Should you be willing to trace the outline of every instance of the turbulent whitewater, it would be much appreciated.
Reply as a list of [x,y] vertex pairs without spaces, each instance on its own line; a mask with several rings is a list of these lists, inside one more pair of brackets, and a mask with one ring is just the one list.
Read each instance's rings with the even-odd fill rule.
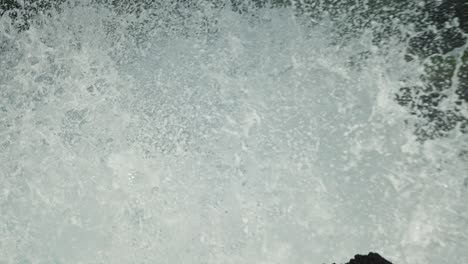
[[[406,60],[408,42],[390,36],[384,46],[373,42],[378,25],[370,25],[347,35],[339,35],[337,20],[324,14],[317,18],[292,6],[266,6],[240,11],[229,5],[218,6],[201,2],[196,5],[176,8],[170,4],[145,8],[110,5],[93,1],[78,1],[61,5],[58,9],[40,13],[30,19],[27,29],[19,30],[9,16],[2,16],[0,25],[0,263],[313,263],[344,262],[356,253],[379,252],[395,264],[468,263],[468,136],[455,129],[443,136],[420,141],[413,129],[424,118],[413,115],[394,99],[401,87],[421,84],[422,65],[419,60]],[[410,25],[400,24],[400,30],[411,30]],[[449,101],[438,107],[451,108]],[[468,116],[465,103],[462,113]]]

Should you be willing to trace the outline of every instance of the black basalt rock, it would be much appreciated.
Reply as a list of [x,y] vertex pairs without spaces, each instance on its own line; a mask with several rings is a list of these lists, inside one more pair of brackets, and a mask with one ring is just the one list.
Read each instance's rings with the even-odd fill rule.
[[[393,264],[379,255],[379,254],[371,252],[367,255],[355,255],[353,259],[346,263],[344,264]],[[337,263],[332,263],[335,264]]]
[[379,255],[379,254],[371,252],[367,255],[354,255],[356,256],[347,263],[348,264],[393,264]]

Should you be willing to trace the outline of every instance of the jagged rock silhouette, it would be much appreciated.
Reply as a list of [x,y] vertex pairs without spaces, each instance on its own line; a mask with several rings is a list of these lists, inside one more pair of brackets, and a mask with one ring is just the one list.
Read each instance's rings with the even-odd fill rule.
[[368,255],[355,255],[353,259],[352,259],[348,262],[345,264],[392,264],[392,263],[385,259],[377,253],[370,252]]

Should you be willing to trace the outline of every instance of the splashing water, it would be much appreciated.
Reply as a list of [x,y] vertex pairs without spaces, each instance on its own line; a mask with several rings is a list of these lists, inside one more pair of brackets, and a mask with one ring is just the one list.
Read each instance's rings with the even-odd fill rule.
[[[0,29],[0,263],[328,263],[345,261],[358,252],[378,251],[396,263],[468,263],[468,183],[468,143],[466,135],[455,129],[446,136],[421,142],[414,134],[412,125],[422,121],[396,102],[395,95],[403,85],[419,84],[423,67],[418,60],[404,60],[408,43],[392,37],[385,47],[372,42],[378,26],[363,27],[357,34],[339,35],[336,21],[324,12],[320,19],[314,19],[294,6],[250,7],[241,12],[230,6],[203,3],[177,7],[171,2],[142,6],[111,5],[85,1],[80,3],[68,2],[57,10],[39,14],[31,20],[27,30],[16,31],[7,15],[1,18]],[[411,25],[398,25],[409,32]]]

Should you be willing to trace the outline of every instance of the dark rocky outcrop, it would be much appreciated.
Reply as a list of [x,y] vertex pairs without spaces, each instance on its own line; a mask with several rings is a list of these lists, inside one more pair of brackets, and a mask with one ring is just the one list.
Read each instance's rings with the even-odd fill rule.
[[[392,263],[385,259],[377,253],[370,252],[369,254],[365,255],[355,255],[353,259],[352,259],[348,262],[345,264],[392,264]],[[332,264],[337,264],[335,263],[334,263]]]
[[356,256],[347,263],[348,264],[393,264],[376,253],[371,252],[367,255],[354,255]]

